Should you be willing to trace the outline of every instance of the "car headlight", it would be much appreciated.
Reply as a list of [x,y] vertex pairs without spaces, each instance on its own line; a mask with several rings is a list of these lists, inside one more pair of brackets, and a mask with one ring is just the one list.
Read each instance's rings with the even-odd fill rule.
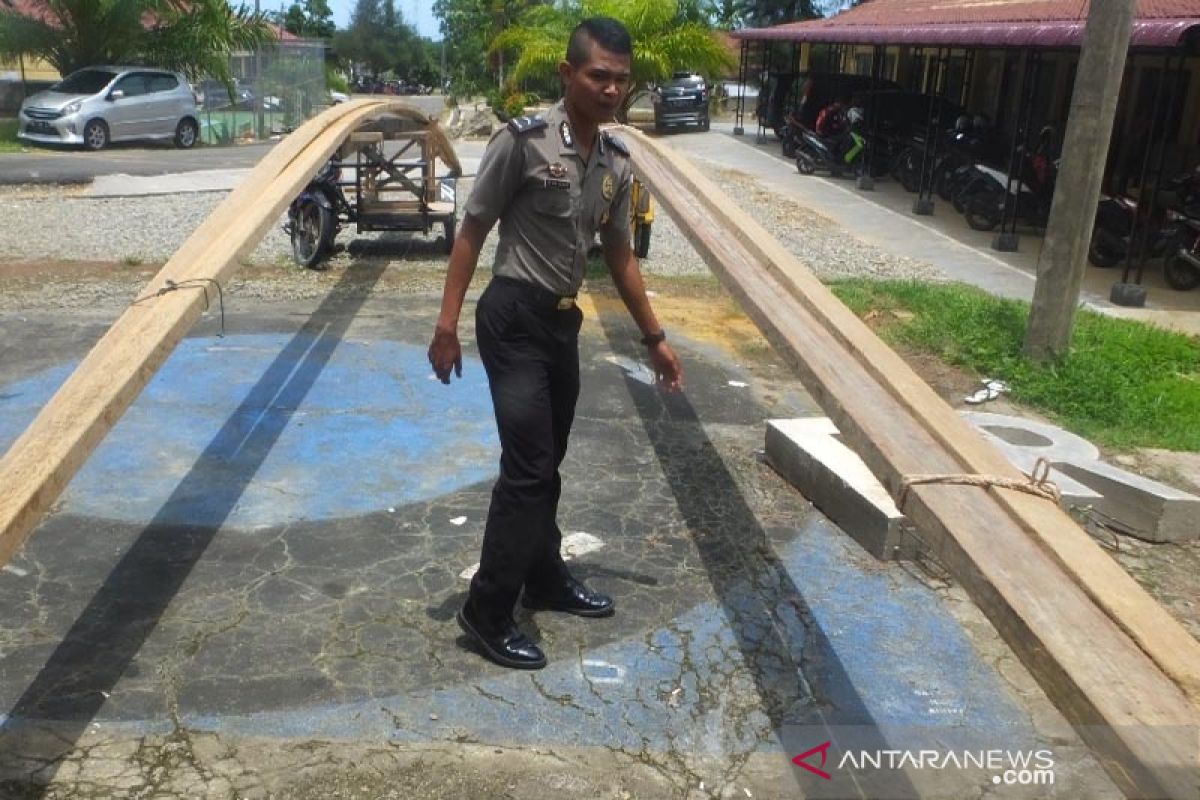
[[62,112],[64,116],[75,114],[81,109],[82,101],[78,100],[70,103],[63,107]]

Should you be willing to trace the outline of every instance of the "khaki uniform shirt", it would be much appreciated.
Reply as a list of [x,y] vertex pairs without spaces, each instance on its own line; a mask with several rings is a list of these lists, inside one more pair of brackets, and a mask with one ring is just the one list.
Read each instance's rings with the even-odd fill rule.
[[508,124],[493,137],[486,150],[464,212],[488,227],[500,220],[494,274],[530,282],[560,295],[576,295],[584,277],[588,250],[598,230],[605,248],[629,242],[631,167],[620,141],[605,133],[598,134],[587,162],[574,148],[574,138],[564,105],[561,101],[540,118],[523,118]]

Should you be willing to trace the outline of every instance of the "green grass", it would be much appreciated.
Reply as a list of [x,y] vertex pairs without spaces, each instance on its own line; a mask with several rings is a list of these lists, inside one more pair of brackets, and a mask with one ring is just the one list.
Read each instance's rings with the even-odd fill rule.
[[0,152],[20,152],[23,146],[17,138],[18,121],[15,119],[0,119]]
[[1048,415],[1073,432],[1109,448],[1153,447],[1200,452],[1200,340],[1140,323],[1110,318],[1088,311],[1077,312],[1070,354],[1055,364],[1039,365],[1021,356],[1029,307],[1027,303],[1000,299],[973,288],[955,284],[856,280],[835,282],[830,288],[860,317],[870,311],[903,312],[880,331],[886,340],[912,350],[933,354],[948,363],[988,377],[1004,379],[1009,383],[1013,400]]

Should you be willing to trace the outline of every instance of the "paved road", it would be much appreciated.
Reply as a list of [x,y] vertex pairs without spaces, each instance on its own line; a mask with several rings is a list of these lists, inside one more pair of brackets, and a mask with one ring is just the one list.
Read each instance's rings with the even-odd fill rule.
[[[0,155],[0,184],[49,183],[89,183],[97,176],[121,174],[147,176],[208,170],[248,168],[254,166],[272,146],[274,142],[227,147],[200,147],[186,152],[164,144],[139,144],[117,145],[98,153],[62,148],[35,148],[25,153]],[[400,98],[428,113],[437,113],[444,107],[445,97],[436,95]]]

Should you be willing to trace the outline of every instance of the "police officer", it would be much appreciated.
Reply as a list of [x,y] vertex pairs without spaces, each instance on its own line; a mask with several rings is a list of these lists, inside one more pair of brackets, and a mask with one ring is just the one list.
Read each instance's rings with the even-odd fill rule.
[[560,555],[561,533],[555,520],[561,485],[558,469],[565,455],[579,389],[577,336],[583,317],[574,300],[583,279],[589,246],[598,232],[613,281],[640,330],[659,384],[672,391],[681,388],[682,369],[647,299],[629,231],[631,171],[627,151],[619,139],[598,129],[613,118],[630,83],[631,45],[628,31],[616,20],[601,17],[585,20],[573,30],[560,71],[565,98],[543,116],[516,118],[493,137],[482,160],[449,261],[441,309],[428,357],[439,379],[449,384],[451,372],[461,376],[461,349],[457,336],[458,316],[484,240],[498,219],[500,228],[493,278],[476,305],[476,337],[490,386],[502,450],[499,478],[493,489],[479,567],[457,620],[487,656],[504,666],[534,670],[547,664],[541,649],[515,625],[512,612],[520,594],[524,606],[596,618],[613,614],[614,602],[572,577]]

